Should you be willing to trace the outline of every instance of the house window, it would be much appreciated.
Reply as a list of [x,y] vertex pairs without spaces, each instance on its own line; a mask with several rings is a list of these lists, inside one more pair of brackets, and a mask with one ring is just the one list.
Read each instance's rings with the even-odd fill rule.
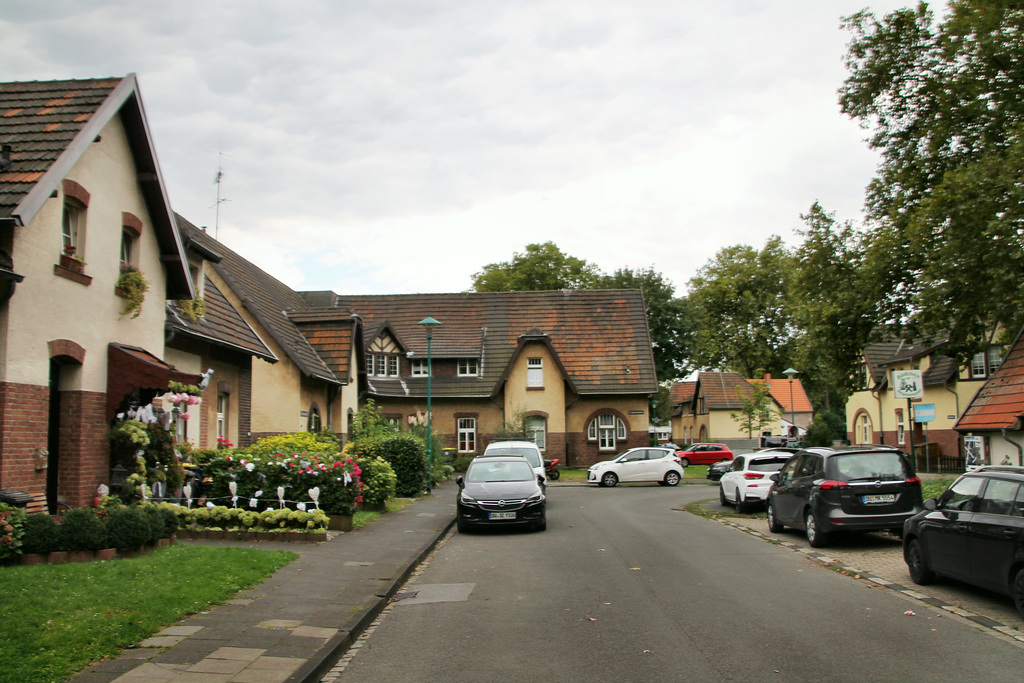
[[394,355],[388,355],[387,358],[387,368],[389,376],[398,376],[398,356]]
[[459,418],[457,423],[458,441],[458,449],[460,453],[468,453],[476,451],[476,418]]
[[64,205],[62,223],[62,253],[71,256],[81,257],[85,223],[85,207],[68,198]]
[[375,356],[372,354],[367,354],[366,359],[366,375],[370,376],[374,375],[375,365]]
[[616,446],[616,439],[625,440],[627,436],[626,426],[624,422],[612,414],[602,414],[590,422],[588,429],[588,440],[597,441],[600,450],[614,450]]
[[987,349],[988,365],[988,370],[990,374],[1000,367],[1002,360],[1002,348],[994,346]]
[[398,377],[399,360],[397,355],[391,354],[368,354],[366,362],[366,371],[368,376],[389,377]]
[[387,422],[397,430],[401,430],[402,418],[400,417],[387,417]]
[[905,433],[904,416],[903,411],[896,411],[897,435],[897,444],[905,444]]
[[479,372],[478,360],[474,358],[465,358],[463,359],[458,359],[458,376],[478,376]]
[[219,393],[217,397],[216,430],[217,439],[227,439],[227,416],[229,404],[229,395],[226,393]]
[[979,352],[972,357],[971,368],[971,374],[972,378],[984,378],[986,375],[986,370],[987,360],[985,352]]
[[125,229],[122,232],[120,256],[120,264],[122,271],[134,265],[134,256],[136,236],[131,230]]
[[537,446],[542,451],[546,449],[546,418],[539,416],[531,416],[526,418],[526,432],[529,438],[531,438]]
[[861,444],[870,444],[872,440],[871,433],[872,433],[870,417],[866,414],[862,414],[859,420],[859,434],[860,438],[859,440]]
[[412,376],[428,376],[428,363],[427,359],[417,359],[411,359],[411,372]]
[[543,376],[543,358],[528,358],[527,363],[527,387],[544,387]]

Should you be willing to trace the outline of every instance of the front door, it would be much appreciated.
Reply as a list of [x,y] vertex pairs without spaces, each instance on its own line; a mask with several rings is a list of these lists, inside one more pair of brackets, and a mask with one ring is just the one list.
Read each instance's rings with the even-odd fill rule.
[[59,479],[60,441],[60,417],[61,413],[60,404],[60,364],[55,360],[51,359],[49,377],[49,399],[47,441],[48,459],[46,481],[46,499],[49,512],[53,513],[57,508]]

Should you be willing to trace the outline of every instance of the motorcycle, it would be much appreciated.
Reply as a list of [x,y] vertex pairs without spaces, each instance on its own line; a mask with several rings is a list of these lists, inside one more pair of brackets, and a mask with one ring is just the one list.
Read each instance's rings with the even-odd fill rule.
[[545,473],[547,478],[553,481],[558,480],[560,476],[560,472],[557,468],[558,459],[545,459],[544,462]]

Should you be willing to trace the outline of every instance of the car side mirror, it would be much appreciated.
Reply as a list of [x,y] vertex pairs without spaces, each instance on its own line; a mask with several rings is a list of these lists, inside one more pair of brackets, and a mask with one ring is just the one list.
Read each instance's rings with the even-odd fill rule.
[[923,502],[923,507],[927,510],[931,511],[935,511],[938,506],[936,499],[931,498]]
[[464,486],[464,479],[462,475],[456,477],[456,484],[461,488],[465,487]]
[[778,482],[779,480],[779,475],[778,473],[774,473],[769,476],[770,480],[774,482]]
[[538,484],[542,485],[543,487],[546,483],[545,477],[542,475],[538,474],[537,476]]

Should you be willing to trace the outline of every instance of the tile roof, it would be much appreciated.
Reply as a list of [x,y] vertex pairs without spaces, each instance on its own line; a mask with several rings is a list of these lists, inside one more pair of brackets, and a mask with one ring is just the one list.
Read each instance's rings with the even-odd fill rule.
[[736,410],[743,407],[743,398],[752,395],[754,389],[747,380],[737,373],[729,372],[701,372],[698,379],[700,390],[704,397],[705,405],[708,410]]
[[303,334],[320,357],[340,381],[350,382],[356,380],[356,374],[351,366],[353,343],[357,339],[356,322],[348,310],[340,309],[326,310],[293,311],[289,313],[289,319]]
[[1002,363],[992,374],[975,396],[955,426],[958,431],[980,431],[1004,429],[1020,430],[1021,426],[1020,420],[1024,415],[1024,335],[1018,335],[1017,339]]
[[204,284],[205,315],[194,323],[183,315],[174,301],[167,301],[166,326],[176,333],[201,340],[222,347],[235,350],[273,362],[277,362],[277,358],[242,317],[230,304],[224,295],[208,277]]
[[11,146],[10,167],[0,171],[0,220],[10,219],[20,226],[28,225],[45,202],[110,121],[119,116],[124,127],[135,165],[141,193],[146,203],[161,252],[167,265],[168,285],[167,298],[190,298],[194,297],[181,243],[176,230],[134,74],[122,78],[0,83],[0,144]]
[[790,378],[772,378],[771,374],[766,374],[763,380],[752,380],[766,383],[770,394],[782,407],[787,414],[791,412],[813,412],[813,408],[799,378],[795,378],[792,382],[792,406],[790,402]]
[[[489,396],[500,389],[508,366],[522,336],[546,335],[574,389],[582,394],[650,394],[657,390],[651,346],[642,295],[639,290],[565,290],[539,292],[523,292],[334,296],[333,306],[359,314],[363,322],[363,344],[371,344],[386,325],[406,353],[425,358],[428,349],[424,331],[417,323],[429,316],[441,321],[442,326],[434,330],[430,349],[435,359],[479,358],[481,372],[479,378],[434,376],[431,390],[438,396]],[[425,394],[426,378],[404,378],[397,380],[370,378],[370,392],[387,397]],[[307,300],[323,304],[331,299],[322,292],[305,293]]]
[[221,255],[220,261],[213,263],[213,267],[267,332],[306,376],[335,384],[341,383],[303,334],[289,319],[289,312],[306,309],[308,305],[298,293],[214,239],[179,215],[178,225],[182,235],[202,248]]
[[671,403],[674,405],[688,402],[692,400],[695,394],[698,382],[696,381],[688,381],[686,382],[677,382],[672,384],[669,390]]
[[[948,341],[948,337],[939,336],[923,340],[907,341],[889,338],[881,342],[869,345],[865,348],[863,353],[871,379],[876,388],[887,381],[887,366],[892,364],[910,361],[932,354]],[[936,380],[940,372],[945,370],[947,366],[943,365],[932,374],[933,382],[940,383],[949,377],[944,377],[940,380]]]

